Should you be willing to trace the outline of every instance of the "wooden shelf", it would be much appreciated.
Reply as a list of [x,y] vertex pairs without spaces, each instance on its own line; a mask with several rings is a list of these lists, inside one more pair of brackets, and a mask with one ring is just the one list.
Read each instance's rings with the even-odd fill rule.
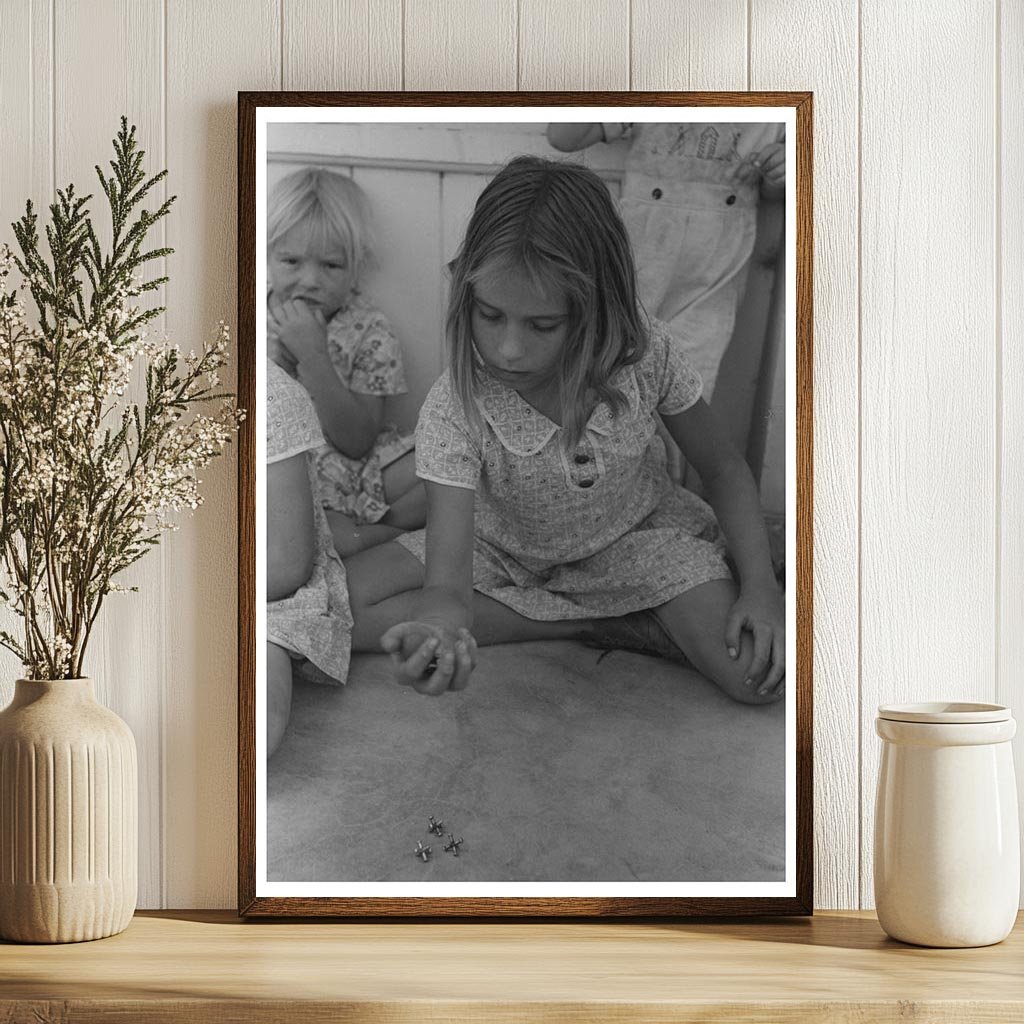
[[125,934],[97,942],[59,946],[0,945],[0,1020],[7,1024],[42,1021],[227,1022],[258,1020],[421,1023],[445,1020],[518,1022],[663,1021],[823,1022],[868,1024],[909,1020],[1006,1024],[1024,1020],[1024,918],[1005,943],[981,949],[932,951],[887,940],[870,912],[822,912],[810,918],[741,922],[491,923],[239,921],[231,911],[139,913]]

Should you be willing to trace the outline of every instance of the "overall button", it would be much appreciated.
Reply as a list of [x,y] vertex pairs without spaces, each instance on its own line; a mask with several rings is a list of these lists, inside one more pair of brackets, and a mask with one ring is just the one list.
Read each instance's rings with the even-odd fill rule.
[[727,205],[733,205],[736,201],[737,198],[736,195],[729,195],[725,201]]
[[654,188],[651,194],[653,198],[657,200],[661,198],[663,194],[662,190],[659,188]]
[[579,486],[582,488],[588,488],[594,485],[594,480],[588,480],[584,480],[580,481]]
[[578,465],[583,465],[589,462],[589,456],[585,454],[581,453],[577,453],[574,457],[574,462]]

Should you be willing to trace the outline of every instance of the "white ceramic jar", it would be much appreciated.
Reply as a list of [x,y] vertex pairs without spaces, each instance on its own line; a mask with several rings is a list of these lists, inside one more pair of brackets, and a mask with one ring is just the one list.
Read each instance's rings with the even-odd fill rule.
[[876,806],[874,860],[874,892],[879,923],[891,937],[908,943],[936,947],[975,947],[999,942],[1011,932],[1017,912],[1019,896],[1019,841],[1017,800],[1011,744],[1017,726],[1006,706],[975,703],[924,703],[880,706],[875,727],[883,742]]

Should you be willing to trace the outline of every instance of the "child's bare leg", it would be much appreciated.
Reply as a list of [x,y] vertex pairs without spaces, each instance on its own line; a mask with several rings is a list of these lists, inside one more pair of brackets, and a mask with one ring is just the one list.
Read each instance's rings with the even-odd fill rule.
[[422,585],[424,576],[422,563],[399,544],[386,543],[353,555],[345,563],[350,606],[353,617],[352,647],[354,651],[380,651],[380,638],[388,628],[411,617],[413,600]]
[[330,510],[324,510],[330,527],[335,549],[344,560],[363,550],[392,540],[403,531],[398,527],[379,523],[359,525],[343,513]]
[[421,482],[415,474],[415,459],[414,452],[410,451],[383,468],[382,476],[385,498],[390,505],[396,502],[399,498]]
[[385,497],[391,508],[381,521],[408,531],[421,528],[426,524],[426,493],[423,483],[415,476],[415,460],[413,452],[409,452],[383,469],[382,475]]
[[474,624],[472,632],[479,646],[537,640],[578,639],[589,624],[580,620],[566,620],[544,621],[528,619],[502,603],[475,591],[473,597]]
[[426,495],[424,485],[415,475],[414,454],[410,451],[383,469],[382,478],[385,498],[391,508],[381,521],[407,531],[422,528],[426,521]]
[[[388,543],[357,554],[346,562],[347,581],[354,622],[352,644],[355,651],[380,651],[380,638],[387,629],[414,617],[414,604],[424,578],[424,569],[420,560],[398,544]],[[544,622],[527,619],[501,603],[478,593],[473,593],[473,634],[479,646],[528,640],[577,638],[586,624],[575,620]]]
[[292,696],[292,665],[290,656],[283,648],[273,643],[267,642],[267,758],[275,752],[283,737],[289,720]]
[[427,506],[426,491],[422,481],[417,481],[414,486],[396,499],[391,501],[389,510],[381,520],[382,524],[408,531],[422,528],[426,522]]
[[749,631],[742,631],[738,657],[734,659],[729,656],[725,640],[725,626],[729,612],[737,597],[736,584],[727,580],[715,580],[696,587],[653,610],[661,623],[695,668],[736,701],[752,704],[773,703],[782,695],[774,692],[761,695],[756,686],[745,685],[753,655],[753,641]]

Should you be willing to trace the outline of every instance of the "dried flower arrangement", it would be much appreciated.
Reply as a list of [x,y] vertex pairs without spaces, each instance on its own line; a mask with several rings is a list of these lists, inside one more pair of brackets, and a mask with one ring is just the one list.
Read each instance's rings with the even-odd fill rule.
[[[58,191],[45,232],[48,257],[42,252],[33,205],[13,226],[20,253],[0,247],[0,562],[4,570],[0,598],[21,619],[21,637],[0,630],[0,643],[20,658],[30,679],[80,678],[90,634],[106,594],[122,590],[115,577],[158,542],[161,531],[176,528],[170,516],[200,505],[198,471],[223,451],[242,418],[232,394],[220,391],[218,372],[227,362],[228,329],[222,322],[215,340],[186,355],[165,340],[150,339],[145,328],[165,307],[139,308],[137,297],[160,287],[168,278],[143,279],[144,266],[173,252],[168,248],[143,249],[148,232],[172,208],[173,195],[152,211],[138,206],[167,172],[146,177],[134,127],[122,117],[109,177],[95,167],[110,210],[112,236],[108,247],[100,244],[86,205],[92,196],[77,197],[73,185]],[[30,324],[23,293],[29,291],[37,314]],[[137,379],[140,402],[130,399]],[[144,370],[145,400],[141,401],[141,371]],[[16,286],[10,276],[17,269],[22,279]]]

